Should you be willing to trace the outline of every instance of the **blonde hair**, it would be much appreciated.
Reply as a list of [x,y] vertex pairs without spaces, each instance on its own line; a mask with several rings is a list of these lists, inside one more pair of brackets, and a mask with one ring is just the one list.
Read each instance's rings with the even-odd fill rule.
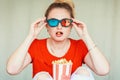
[[55,8],[63,8],[67,10],[70,14],[71,17],[74,18],[74,4],[72,0],[54,0],[54,1],[48,8],[45,13],[45,17],[47,18],[49,14],[50,11]]
[[74,7],[74,4],[72,0],[54,0],[55,3],[66,3],[69,4],[74,10],[75,5]]

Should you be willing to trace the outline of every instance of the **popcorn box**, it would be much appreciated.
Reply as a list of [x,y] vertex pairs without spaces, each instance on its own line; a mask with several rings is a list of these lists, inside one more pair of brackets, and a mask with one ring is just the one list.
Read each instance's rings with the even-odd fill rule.
[[61,62],[63,63],[59,62],[61,63],[55,63],[54,61],[53,66],[53,80],[70,80],[71,73],[72,67],[72,63],[70,62],[65,63]]

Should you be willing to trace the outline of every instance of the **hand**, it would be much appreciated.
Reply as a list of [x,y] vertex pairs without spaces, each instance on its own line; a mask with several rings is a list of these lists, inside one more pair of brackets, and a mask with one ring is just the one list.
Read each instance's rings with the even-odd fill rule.
[[78,34],[81,38],[86,36],[87,35],[88,35],[87,27],[86,27],[85,23],[82,22],[78,20],[74,19],[72,19],[73,21],[73,23],[72,23]]
[[45,21],[46,18],[41,18],[43,19],[39,19],[32,24],[30,30],[29,34],[33,36],[35,39],[37,37],[39,33],[47,23]]

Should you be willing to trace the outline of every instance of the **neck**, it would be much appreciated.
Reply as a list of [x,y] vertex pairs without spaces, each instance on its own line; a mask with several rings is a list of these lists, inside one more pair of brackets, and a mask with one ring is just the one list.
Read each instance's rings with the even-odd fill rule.
[[59,49],[63,48],[69,43],[69,39],[66,39],[62,41],[54,41],[56,40],[49,39],[49,42],[51,46],[55,49]]
[[63,57],[61,56],[65,55],[68,50],[70,46],[70,42],[69,39],[67,39],[63,41],[55,41],[51,39],[48,39],[48,48],[51,54],[58,57]]

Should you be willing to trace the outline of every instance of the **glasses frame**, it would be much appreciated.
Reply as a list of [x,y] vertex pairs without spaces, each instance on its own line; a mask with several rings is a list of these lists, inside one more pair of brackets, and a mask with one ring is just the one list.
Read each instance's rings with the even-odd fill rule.
[[[62,27],[68,27],[72,24],[73,20],[68,18],[64,18],[60,20],[55,18],[50,18],[52,19],[46,19],[47,22],[50,27],[57,27],[59,24],[59,22],[62,26]],[[70,24],[67,26],[63,26],[63,25],[62,22],[64,20],[70,20]],[[57,20],[58,21],[56,25],[54,26],[50,25],[50,20]]]

